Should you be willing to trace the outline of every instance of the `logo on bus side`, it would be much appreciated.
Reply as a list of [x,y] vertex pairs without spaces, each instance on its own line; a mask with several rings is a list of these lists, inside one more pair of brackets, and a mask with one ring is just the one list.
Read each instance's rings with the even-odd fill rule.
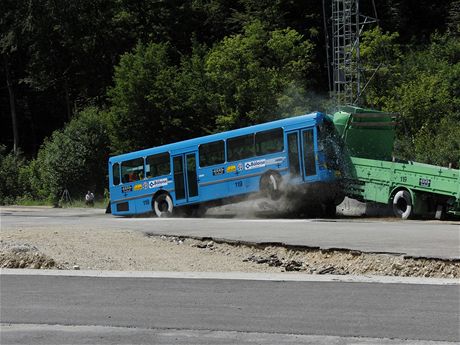
[[141,184],[138,184],[134,186],[134,191],[138,191],[143,189],[141,188],[143,188]]
[[235,165],[231,165],[227,167],[227,170],[226,168],[227,173],[235,172],[236,171],[236,167]]
[[160,187],[165,186],[168,184],[168,178],[162,178],[157,180],[149,181],[149,188],[156,188]]
[[221,168],[217,168],[212,170],[212,172],[213,176],[220,175],[224,174],[225,172],[225,170],[222,166]]
[[244,168],[245,166],[245,170],[249,170],[258,168],[265,167],[266,163],[266,161],[265,159],[261,159],[261,160],[250,161],[245,163]]
[[237,167],[237,171],[243,171],[244,165],[243,167],[243,163],[238,163]]
[[128,186],[123,186],[121,187],[122,191],[122,193],[124,193],[131,192],[132,190],[132,185],[126,185]]

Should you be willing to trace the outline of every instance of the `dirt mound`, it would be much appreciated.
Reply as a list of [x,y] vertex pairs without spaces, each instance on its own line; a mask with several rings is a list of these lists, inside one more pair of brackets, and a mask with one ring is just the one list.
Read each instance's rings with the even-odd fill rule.
[[22,244],[0,241],[0,268],[20,268],[43,269],[60,268],[55,261],[55,260],[39,252],[37,247],[26,244]]

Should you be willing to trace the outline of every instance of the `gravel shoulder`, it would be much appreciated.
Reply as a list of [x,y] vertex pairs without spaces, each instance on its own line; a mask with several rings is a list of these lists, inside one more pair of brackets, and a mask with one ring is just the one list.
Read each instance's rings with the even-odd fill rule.
[[431,259],[410,259],[399,256],[376,254],[367,254],[354,251],[331,251],[273,246],[254,246],[225,243],[170,236],[155,236],[135,231],[110,229],[86,230],[82,227],[74,226],[69,228],[61,229],[35,228],[31,231],[26,229],[5,229],[0,232],[0,268],[40,268],[96,270],[141,271],[212,272],[298,272],[316,274],[334,274],[373,275],[454,278],[460,278],[460,262],[447,261]]

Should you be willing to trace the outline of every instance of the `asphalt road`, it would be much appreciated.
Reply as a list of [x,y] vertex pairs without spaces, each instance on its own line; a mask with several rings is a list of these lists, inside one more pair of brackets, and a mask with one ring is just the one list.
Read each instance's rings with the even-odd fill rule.
[[123,218],[104,214],[103,210],[87,209],[62,209],[13,207],[0,209],[2,229],[28,228],[67,228],[84,226],[85,230],[98,229],[130,229],[158,234],[201,237],[258,243],[279,243],[297,246],[304,246],[324,248],[344,248],[368,252],[395,253],[418,257],[432,257],[454,259],[460,259],[460,222],[420,221],[400,221],[392,219],[332,219],[328,220],[314,219],[218,218],[187,219],[181,218],[164,219],[152,218]]
[[[428,340],[460,342],[459,329],[460,291],[458,285],[433,285],[298,281],[268,281],[225,279],[179,279],[157,278],[8,275],[1,275],[1,301],[2,344],[111,343],[184,343],[221,344],[225,343],[322,344],[418,344]],[[406,343],[396,339],[410,339]]]

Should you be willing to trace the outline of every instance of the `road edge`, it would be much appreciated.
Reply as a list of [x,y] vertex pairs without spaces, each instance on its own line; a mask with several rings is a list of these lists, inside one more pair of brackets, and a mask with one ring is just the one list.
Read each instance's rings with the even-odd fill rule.
[[362,275],[358,276],[354,275],[319,275],[292,273],[256,273],[234,272],[181,272],[159,271],[109,271],[87,270],[48,270],[26,269],[8,269],[2,268],[0,271],[0,276],[9,275],[63,276],[72,277],[118,278],[140,278],[187,279],[231,280],[281,281],[286,282],[332,282],[363,283],[398,284],[437,285],[460,285],[460,279],[433,278],[415,277],[405,277]]

